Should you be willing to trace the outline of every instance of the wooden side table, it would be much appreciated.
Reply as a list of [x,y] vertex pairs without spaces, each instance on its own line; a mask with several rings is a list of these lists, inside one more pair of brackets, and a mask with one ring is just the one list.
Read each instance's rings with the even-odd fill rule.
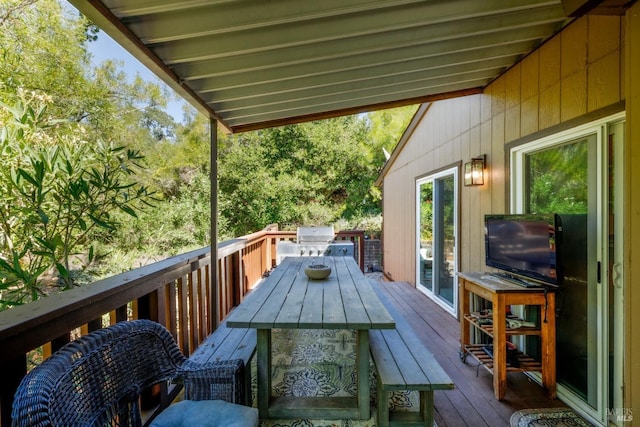
[[[461,341],[461,358],[471,355],[493,374],[494,395],[501,401],[506,395],[506,372],[540,371],[542,375],[542,382],[550,398],[556,399],[556,358],[555,293],[544,288],[529,288],[510,283],[487,273],[458,273],[459,280]],[[511,335],[531,335],[540,336],[541,344],[541,360],[537,361],[522,352],[517,353],[518,366],[507,366],[507,337]],[[510,305],[540,305],[541,323],[535,327],[507,328],[506,307]],[[482,324],[475,317],[470,315],[471,310],[470,299],[472,293],[492,303],[492,324]],[[471,328],[475,328],[493,338],[493,358],[483,350],[483,345],[471,342]]]

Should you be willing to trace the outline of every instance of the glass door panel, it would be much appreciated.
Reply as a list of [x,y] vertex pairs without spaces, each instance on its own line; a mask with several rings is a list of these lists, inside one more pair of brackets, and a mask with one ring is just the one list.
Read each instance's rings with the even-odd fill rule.
[[455,244],[455,206],[454,199],[455,195],[454,180],[453,176],[449,176],[435,181],[434,196],[439,202],[434,206],[437,208],[436,217],[439,221],[435,222],[434,237],[434,262],[437,267],[433,270],[438,273],[434,277],[434,293],[449,305],[454,306],[454,299]]
[[455,274],[457,266],[457,234],[456,230],[457,218],[457,169],[453,169],[437,175],[423,179],[417,182],[417,239],[416,281],[419,289],[425,293],[453,314],[457,312],[457,286],[455,286]]
[[418,185],[419,201],[419,206],[418,255],[418,282],[425,290],[432,291],[433,287],[433,209],[433,181],[428,181]]
[[559,213],[563,227],[562,253],[565,278],[556,296],[560,302],[557,314],[557,354],[562,356],[557,359],[557,381],[566,386],[595,408],[596,403],[597,361],[598,361],[596,328],[597,312],[597,281],[592,266],[597,265],[597,224],[597,207],[595,190],[597,186],[596,165],[596,137],[593,136],[525,155],[525,213]]

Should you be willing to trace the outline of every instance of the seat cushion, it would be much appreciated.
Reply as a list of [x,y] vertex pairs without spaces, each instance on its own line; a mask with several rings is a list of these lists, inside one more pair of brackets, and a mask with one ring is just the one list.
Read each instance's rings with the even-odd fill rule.
[[204,427],[256,427],[258,424],[258,409],[240,405],[220,400],[204,400],[198,401],[184,400],[171,405],[156,417],[151,424],[151,427],[191,427],[195,426]]

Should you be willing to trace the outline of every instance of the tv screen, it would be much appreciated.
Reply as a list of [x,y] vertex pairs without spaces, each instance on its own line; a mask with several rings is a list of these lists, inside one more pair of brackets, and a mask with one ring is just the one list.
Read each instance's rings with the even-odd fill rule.
[[486,265],[499,269],[522,278],[531,279],[537,282],[555,286],[559,285],[562,279],[558,261],[558,250],[557,243],[561,228],[557,222],[557,216],[553,214],[538,215],[534,214],[526,214],[522,215],[485,215],[485,245]]

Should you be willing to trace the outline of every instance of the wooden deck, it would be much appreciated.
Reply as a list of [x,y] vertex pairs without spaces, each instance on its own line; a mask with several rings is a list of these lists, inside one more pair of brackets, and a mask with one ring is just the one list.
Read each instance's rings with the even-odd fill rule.
[[410,284],[403,282],[384,282],[382,288],[396,305],[398,309],[404,312],[410,320],[412,326],[456,385],[456,390],[441,391],[435,392],[435,421],[439,427],[460,427],[464,426],[481,427],[509,427],[509,421],[512,414],[521,409],[529,409],[568,406],[558,399],[553,400],[546,397],[543,388],[522,373],[510,373],[507,377],[508,388],[504,401],[498,401],[494,396],[491,374],[483,368],[478,368],[470,357],[465,364],[459,358],[459,344],[460,326],[457,320]]

